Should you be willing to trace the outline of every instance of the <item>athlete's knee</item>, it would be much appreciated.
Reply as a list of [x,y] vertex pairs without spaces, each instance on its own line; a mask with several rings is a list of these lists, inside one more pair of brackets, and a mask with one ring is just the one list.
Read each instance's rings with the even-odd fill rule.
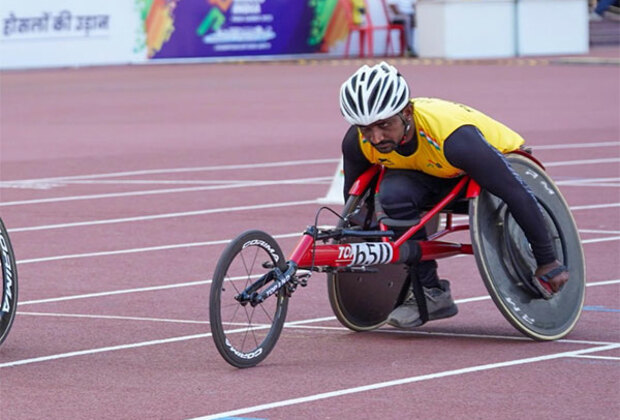
[[379,199],[385,212],[388,217],[396,219],[410,219],[418,217],[420,213],[420,209],[415,199],[406,188],[401,185],[387,183],[386,185],[382,184],[379,196]]

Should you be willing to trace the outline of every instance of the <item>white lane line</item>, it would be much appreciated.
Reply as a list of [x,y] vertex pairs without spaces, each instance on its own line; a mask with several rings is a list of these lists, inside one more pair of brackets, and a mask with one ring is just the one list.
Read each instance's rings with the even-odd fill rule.
[[[147,292],[185,287],[201,286],[212,282],[212,279],[198,281],[179,283],[156,286],[152,286],[137,288],[125,289],[68,296],[52,298],[48,298],[25,301],[18,301],[18,307],[35,304],[48,303],[80,299],[103,297],[122,294]],[[620,283],[620,279],[595,282],[587,282],[586,287],[605,286]],[[457,303],[464,303],[489,299],[489,296],[480,296],[456,300]]]
[[[381,333],[392,334],[415,335],[431,336],[452,337],[467,338],[482,339],[486,340],[491,339],[514,341],[521,341],[532,342],[532,339],[523,335],[507,335],[485,334],[459,333],[451,332],[400,330],[389,327],[385,327],[374,331]],[[612,342],[591,340],[575,339],[561,339],[554,342],[559,343],[563,343],[598,346],[605,345],[612,345],[620,344],[619,342]],[[301,329],[306,328],[305,326],[296,326],[295,328]],[[343,330],[347,331],[348,329],[342,326]]]
[[[211,333],[196,334],[181,336],[135,343],[98,348],[64,353],[19,360],[4,363],[0,363],[0,368],[11,367],[60,359],[100,353],[120,350],[124,350],[171,343],[203,338],[210,337]],[[322,322],[333,317],[315,318],[314,319],[295,321],[287,323],[288,326],[293,326],[297,324],[304,324],[314,322]],[[238,330],[230,330],[226,333],[247,332],[248,328],[242,328]],[[262,326],[260,327],[252,328],[252,330],[266,329],[270,326]]]
[[[119,255],[146,252],[160,251],[177,249],[225,244],[229,243],[232,239],[226,239],[224,240],[219,240],[176,244],[147,247],[134,248],[109,251],[104,251],[75,254],[67,254],[63,255],[19,260],[15,264],[20,265],[63,260]],[[597,238],[582,240],[582,244],[612,241],[620,240],[620,236]],[[271,235],[276,239],[281,239],[295,237],[301,237],[301,232],[296,232],[287,234]],[[620,232],[616,231],[609,231],[585,230],[578,230],[581,233],[615,234]]]
[[[66,181],[67,184],[84,185],[84,184],[93,185],[161,185],[182,185],[186,184],[193,185],[223,185],[246,184],[251,185],[255,183],[266,182],[274,183],[279,182],[285,182],[288,180],[239,180],[235,179],[201,180],[176,180],[154,179],[150,180],[146,179],[141,179],[137,180],[133,179],[129,180],[121,179],[116,179],[112,180],[76,180]],[[327,177],[310,178],[305,178],[309,180],[319,179],[320,180],[331,179],[331,177]],[[302,180],[300,178],[298,182]]]
[[[57,298],[44,299],[22,302],[17,303],[19,307],[26,305],[56,302],[79,299],[108,296],[120,294],[133,293],[169,289],[179,287],[186,287],[210,284],[212,280],[201,281],[161,286],[149,287],[88,294]],[[89,318],[120,319],[137,320],[159,322],[201,323],[209,323],[205,321],[168,320],[156,318],[145,318],[114,316],[73,314],[29,312],[24,312],[18,311],[18,314],[48,316],[69,316]],[[295,321],[292,323],[284,323],[288,327],[302,325],[308,323],[312,323],[336,320],[335,316],[320,318],[302,321]],[[489,295],[457,299],[456,298],[455,303],[460,304],[490,300]],[[585,287],[591,287],[612,285],[620,283],[620,279],[587,283]],[[323,328],[321,327],[307,327],[310,328]],[[425,332],[415,332],[418,333],[427,333]],[[439,333],[430,333],[434,335]],[[479,335],[470,335],[474,337]],[[333,329],[337,327],[329,327]]]
[[620,183],[565,183],[567,184],[562,184],[563,187],[577,187],[581,188],[586,187],[609,188],[616,188],[620,187]]
[[100,348],[64,353],[53,355],[32,358],[13,361],[0,364],[0,368],[11,367],[35,363],[47,361],[100,353],[113,351],[130,349],[156,345],[172,343],[208,337],[210,337],[212,333],[202,333],[200,334],[189,335],[169,338],[122,345],[104,347]]
[[316,199],[312,200],[285,202],[232,207],[172,213],[159,214],[146,216],[140,216],[123,218],[99,220],[48,225],[7,229],[11,233],[16,232],[35,231],[53,229],[99,225],[132,222],[155,220],[169,218],[184,217],[211,214],[263,209],[308,205],[317,203]]
[[260,181],[233,182],[217,185],[194,187],[174,188],[140,191],[134,191],[118,193],[108,193],[61,197],[15,201],[0,203],[0,206],[8,206],[40,204],[86,200],[141,196],[158,195],[162,194],[192,192],[212,190],[226,190],[240,188],[259,187],[277,185],[290,185],[324,183],[331,180],[333,177],[314,177],[310,178]]
[[615,202],[617,203],[595,204],[591,205],[587,205],[571,206],[570,209],[572,211],[591,210],[598,209],[604,209],[611,208],[620,207],[620,202]]
[[[227,244],[233,239],[227,239],[223,240],[219,240],[200,242],[187,243],[137,248],[126,249],[110,251],[105,251],[77,254],[68,254],[64,255],[20,260],[15,263],[18,265],[63,260],[67,259],[95,257],[125,254],[156,251],[196,247]],[[293,237],[301,237],[302,232],[295,232],[295,233],[272,235],[274,239],[281,239]]]
[[596,164],[613,163],[620,162],[620,158],[616,157],[614,158],[585,159],[567,161],[547,162],[542,164],[546,167],[551,167],[568,166],[581,165]]
[[620,142],[616,141],[611,141],[607,142],[599,142],[567,144],[556,144],[546,145],[532,146],[532,150],[547,150],[558,149],[579,148],[602,147],[607,147],[614,146],[620,148]]
[[615,182],[620,181],[620,177],[613,177],[595,178],[591,178],[587,177],[589,178],[582,178],[568,179],[560,181],[557,181],[556,184],[561,184],[570,183],[581,184],[581,183],[585,184],[593,182],[607,182],[611,181]]
[[593,229],[579,229],[580,234],[581,233],[586,233],[605,234],[620,234],[620,230],[613,230]]
[[[319,199],[302,201],[274,203],[211,209],[196,211],[172,213],[167,213],[155,215],[130,217],[126,218],[108,219],[89,221],[27,227],[15,228],[8,229],[8,232],[18,232],[77,227],[108,224],[153,220],[157,219],[192,216],[228,212],[254,210],[261,209],[313,204],[317,204]],[[589,210],[620,207],[620,202],[615,203],[610,203],[576,206],[569,207],[571,211]],[[466,217],[455,217],[454,221],[466,220]]]
[[590,282],[585,285],[588,287],[605,286],[609,285],[616,284],[620,283],[620,279],[615,279],[613,280],[602,281],[596,282]]
[[606,356],[586,355],[576,355],[571,357],[580,358],[592,359],[605,360],[620,361],[620,357]]
[[214,171],[252,169],[309,165],[332,163],[338,163],[341,159],[333,158],[327,159],[319,159],[273,162],[249,164],[225,165],[206,166],[198,167],[172,168],[117,172],[107,173],[54,177],[17,180],[0,182],[0,188],[3,184],[26,183],[34,183],[56,181],[95,179],[143,175],[163,174]]
[[[72,357],[99,353],[104,352],[136,348],[154,345],[163,344],[207,337],[211,336],[211,333],[205,333],[158,340],[152,340],[143,342],[117,346],[111,346],[100,348],[39,357],[14,361],[0,364],[0,368],[27,364]],[[301,320],[284,323],[287,328],[291,328],[319,322],[325,322],[337,320],[334,316]],[[473,302],[490,299],[489,295],[455,300],[459,303]],[[620,279],[592,283],[588,283],[587,286],[599,286],[620,283]],[[19,302],[19,307],[27,304],[67,300],[63,298],[24,302]],[[425,332],[412,332],[406,331],[402,333],[424,334],[437,335],[460,336],[460,334]],[[194,282],[181,285],[158,286],[159,289],[187,286],[201,284],[206,282]],[[578,340],[570,340],[564,339],[557,342],[567,342],[583,344],[601,344],[598,342],[593,342]],[[144,288],[116,291],[122,293],[128,293],[136,291],[154,290],[156,288]],[[466,334],[467,337],[489,338],[489,336],[470,334]],[[75,296],[69,298],[93,297],[92,295],[87,295]],[[515,337],[509,336],[492,336],[509,339],[515,339]],[[147,320],[149,318],[134,318],[141,321]],[[95,315],[86,315],[83,317],[99,317]],[[107,292],[108,295],[117,293]],[[245,331],[248,329],[241,329],[238,331]],[[234,332],[237,330],[232,330],[228,332]],[[517,339],[523,339],[522,336]]]
[[620,344],[611,344],[609,345],[572,351],[551,354],[540,356],[518,359],[495,363],[486,364],[416,376],[388,381],[380,382],[368,385],[343,389],[279,401],[238,409],[193,418],[193,420],[206,420],[222,418],[257,412],[277,408],[311,402],[348,395],[419,382],[455,376],[501,368],[509,367],[546,361],[604,351],[620,348]]
[[[78,314],[34,312],[27,312],[17,311],[18,315],[49,317],[58,317],[113,320],[137,321],[171,323],[186,324],[210,324],[209,321],[170,319],[143,317]],[[521,341],[532,341],[532,339],[523,335],[515,336],[480,334],[425,331],[413,331],[399,330],[388,327],[381,327],[374,332],[389,334],[419,335],[430,336],[458,337],[463,338],[508,340]],[[351,331],[347,328],[342,326],[310,325],[324,322],[337,321],[334,316],[327,317],[285,322],[284,328],[291,329],[346,332]],[[556,342],[590,345],[599,345],[618,344],[616,343],[586,340],[561,339]],[[227,330],[227,333],[234,332],[245,332],[247,330],[247,323],[224,323],[225,325],[245,327],[237,330]],[[487,300],[491,297],[483,297],[484,299],[473,298],[457,300],[456,303],[472,302],[482,300]],[[250,328],[250,330],[268,328],[269,324],[254,324],[256,328]]]
[[[213,283],[211,278],[207,280],[180,283],[155,286],[150,286],[138,288],[114,290],[112,291],[99,292],[77,295],[53,298],[49,298],[33,300],[23,302],[19,301],[18,304],[19,307],[26,305],[57,302],[64,301],[88,298],[92,298],[116,295],[122,294],[137,293],[187,287],[200,286]],[[230,277],[230,280],[237,280],[247,277],[245,276],[241,276],[237,277]],[[258,278],[259,274],[251,275],[250,278]]]
[[616,241],[620,240],[620,236],[615,236],[613,237],[599,238],[595,239],[591,239],[581,240],[582,244],[598,243],[603,242]]
[[559,180],[555,180],[555,184],[559,186],[580,186],[603,185],[617,185],[615,184],[606,184],[612,182],[616,183],[620,181],[620,177],[608,177],[606,178],[580,178]]
[[212,280],[203,280],[201,281],[197,281],[163,285],[126,289],[115,290],[102,292],[90,293],[60,297],[39,299],[22,302],[18,300],[18,308],[23,306],[35,304],[48,303],[82,299],[110,296],[133,293],[138,293],[178,288],[204,285],[212,283]]
[[18,311],[17,314],[22,315],[46,317],[58,317],[95,319],[112,320],[142,321],[151,322],[171,323],[190,324],[209,324],[209,321],[188,320],[172,319],[168,319],[145,317],[121,316],[104,315],[82,314],[55,313],[35,312],[26,312]]
[[[202,333],[141,342],[76,351],[32,358],[10,361],[11,362],[0,363],[0,368],[12,367],[55,360],[101,353],[120,350],[124,350],[191,340],[210,337],[212,333]],[[477,338],[488,339],[489,337],[506,339],[510,340],[519,339],[525,339],[530,340],[525,337],[501,336],[490,336],[469,334],[449,333],[442,333],[407,331],[402,331],[403,333],[412,334],[437,335],[443,335],[455,337],[466,336],[470,338]],[[335,320],[335,316],[324,317],[294,321],[285,323],[286,328],[294,328],[308,324]],[[601,343],[584,340],[558,340],[557,343],[573,343],[585,345],[598,345]],[[236,330],[228,330],[227,333],[247,332],[248,328],[241,328]],[[614,343],[604,343],[600,345],[620,346],[620,344]],[[268,326],[259,326],[251,330],[256,330],[268,328]],[[398,334],[399,331],[392,331]]]
[[[262,164],[234,165],[228,165],[192,168],[180,168],[124,172],[110,173],[106,174],[84,175],[50,178],[45,178],[26,180],[6,181],[0,182],[0,187],[26,187],[30,185],[53,182],[74,181],[80,182],[85,180],[112,177],[168,173],[191,172],[210,170],[241,169],[288,166],[338,162],[340,159],[319,159],[290,162],[278,162]],[[63,197],[34,200],[25,200],[1,203],[0,206],[8,206],[28,204],[35,204],[81,200],[109,198],[185,192],[227,188],[240,188],[254,186],[250,184],[238,184],[236,185],[226,185],[203,187],[192,187],[146,191],[137,191],[121,193],[99,194]],[[544,164],[547,167],[608,163],[620,161],[620,157],[595,159],[549,162]],[[317,177],[314,182],[318,182],[332,177]],[[253,184],[257,186],[273,184],[267,183],[263,184]],[[279,181],[264,181],[274,183]],[[178,182],[176,181],[161,181],[165,182]]]
[[[88,174],[78,175],[15,180],[0,182],[0,188],[5,184],[28,183],[34,183],[76,180],[99,179],[143,175],[167,174],[212,171],[254,169],[262,168],[279,167],[335,163],[339,162],[340,158],[331,158],[327,159],[316,159],[292,161],[266,162],[268,163],[218,165],[197,167],[165,168],[146,170],[127,171],[95,174]],[[616,146],[620,145],[618,142],[594,142],[590,143],[586,143],[570,144],[572,143],[531,146],[535,150],[543,150],[573,148],[590,148]]]

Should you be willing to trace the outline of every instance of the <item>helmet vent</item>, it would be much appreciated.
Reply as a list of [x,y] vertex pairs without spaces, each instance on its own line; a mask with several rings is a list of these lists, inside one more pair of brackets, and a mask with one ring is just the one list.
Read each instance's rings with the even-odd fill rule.
[[371,67],[364,65],[357,70],[349,79],[342,84],[340,91],[340,106],[342,114],[348,122],[354,125],[367,126],[377,121],[389,118],[399,113],[409,102],[410,90],[405,80],[394,67],[385,62]]

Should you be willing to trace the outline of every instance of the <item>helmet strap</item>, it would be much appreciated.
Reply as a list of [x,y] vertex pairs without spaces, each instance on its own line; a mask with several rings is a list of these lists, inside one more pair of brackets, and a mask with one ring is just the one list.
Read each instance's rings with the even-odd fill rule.
[[407,139],[407,134],[411,126],[411,123],[404,118],[403,113],[404,112],[401,112],[397,114],[401,120],[404,126],[404,133],[401,140],[400,139],[399,145],[400,145],[404,144]]

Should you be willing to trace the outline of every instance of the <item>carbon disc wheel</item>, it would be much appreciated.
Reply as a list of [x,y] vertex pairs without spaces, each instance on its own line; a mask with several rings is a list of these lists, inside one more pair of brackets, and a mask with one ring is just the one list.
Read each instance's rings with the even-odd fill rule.
[[536,267],[534,256],[522,230],[511,215],[503,201],[483,190],[478,197],[470,202],[470,231],[477,264],[487,290],[500,311],[511,324],[525,335],[537,340],[555,340],[566,336],[574,327],[581,313],[585,297],[585,263],[578,231],[569,209],[559,190],[543,170],[528,158],[518,155],[508,155],[508,160],[513,168],[529,186],[539,203],[551,235],[558,259],[569,269],[570,281],[549,300],[544,300],[528,282]]
[[[348,272],[329,273],[327,277],[329,302],[336,317],[342,325],[354,331],[369,331],[381,327],[385,322],[389,314],[394,308],[396,303],[402,300],[402,292],[407,280],[407,273],[405,264],[387,264],[372,266],[375,272],[360,273]],[[355,227],[366,228],[372,217],[372,209],[367,204],[367,195],[349,197],[342,212],[345,221],[340,221],[337,227]],[[351,243],[362,240],[357,238],[343,238],[342,242]]]

